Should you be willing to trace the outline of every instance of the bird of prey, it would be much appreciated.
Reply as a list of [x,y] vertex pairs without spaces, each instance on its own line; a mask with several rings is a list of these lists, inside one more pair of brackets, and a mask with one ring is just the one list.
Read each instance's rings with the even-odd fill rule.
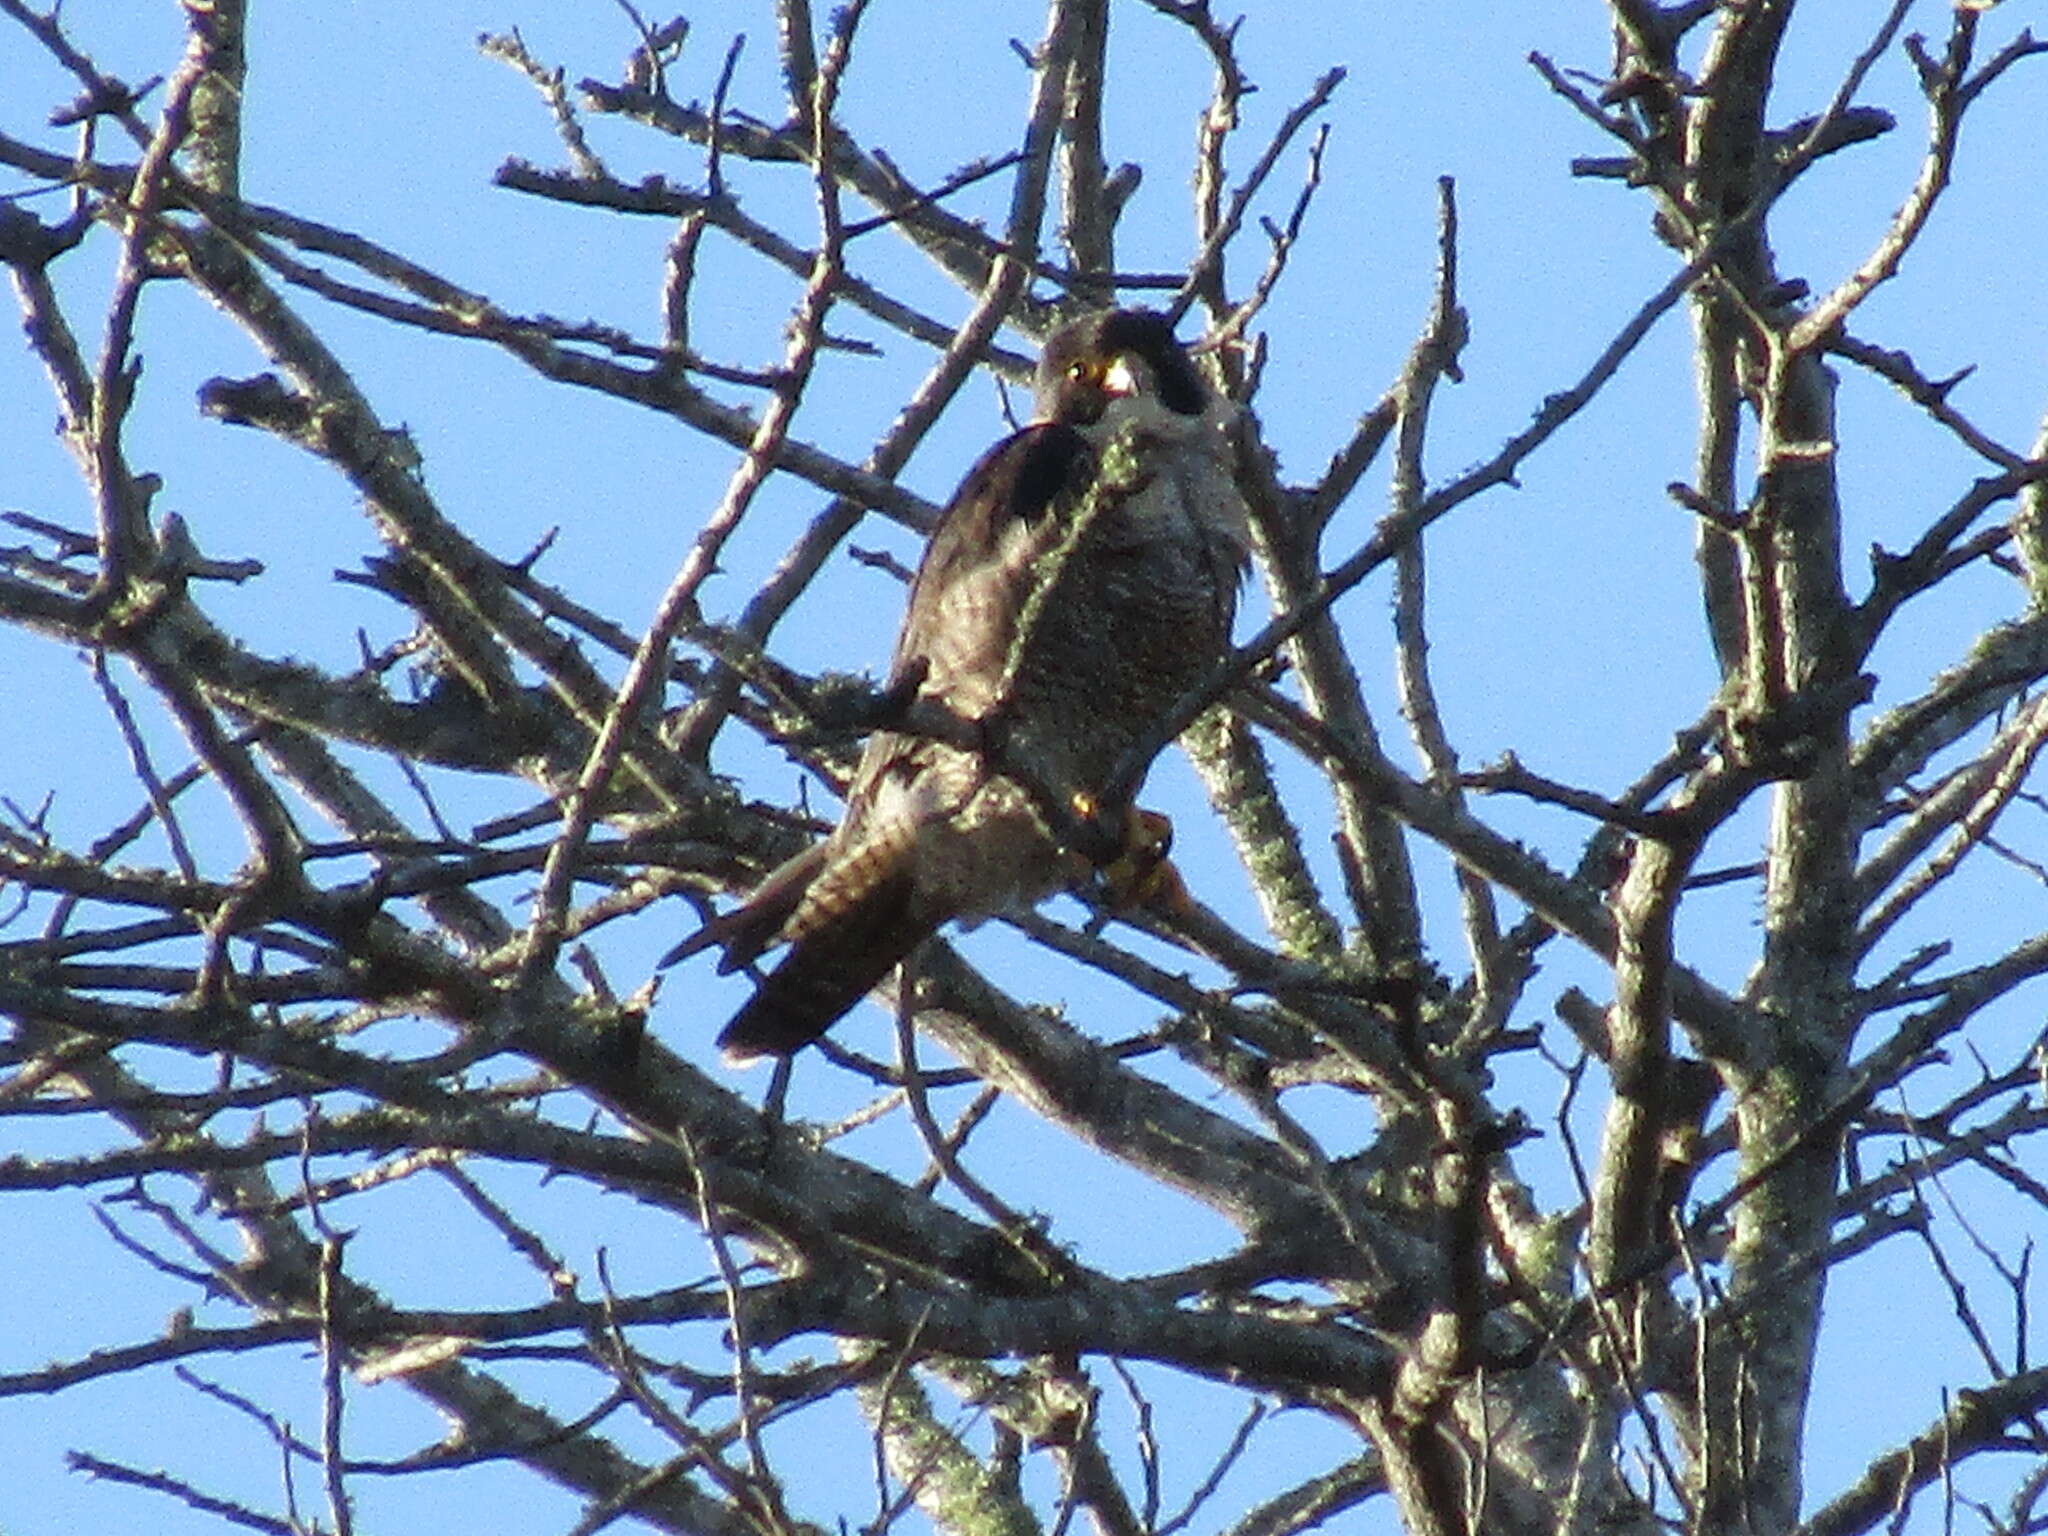
[[772,872],[744,905],[708,924],[668,958],[721,944],[728,973],[783,943],[788,951],[718,1038],[727,1061],[789,1055],[817,1038],[948,919],[973,923],[1007,906],[1038,901],[1086,872],[1086,863],[1060,845],[1044,812],[1049,797],[1103,826],[1134,826],[1131,804],[1103,804],[1116,764],[1225,653],[1247,556],[1247,514],[1230,467],[1232,406],[1209,387],[1161,314],[1116,309],[1074,321],[1051,336],[1037,369],[1035,420],[991,449],[968,474],[939,521],[917,573],[890,673],[890,694],[932,701],[979,731],[980,747],[892,729],[869,738],[836,831]]

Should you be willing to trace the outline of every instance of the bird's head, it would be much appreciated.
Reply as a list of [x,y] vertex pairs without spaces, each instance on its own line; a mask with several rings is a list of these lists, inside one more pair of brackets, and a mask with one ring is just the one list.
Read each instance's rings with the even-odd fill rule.
[[1094,313],[1060,328],[1047,342],[1038,365],[1035,388],[1038,418],[1081,428],[1148,418],[1164,426],[1195,427],[1210,407],[1213,394],[1162,314],[1144,310],[1128,309]]

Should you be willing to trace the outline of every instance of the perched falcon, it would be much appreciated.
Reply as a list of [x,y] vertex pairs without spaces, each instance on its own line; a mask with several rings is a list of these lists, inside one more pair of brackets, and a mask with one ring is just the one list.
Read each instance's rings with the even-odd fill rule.
[[[1086,868],[1058,846],[1038,808],[1049,793],[1113,826],[1125,825],[1131,807],[1100,803],[1115,764],[1226,650],[1247,552],[1246,510],[1230,469],[1230,404],[1211,391],[1161,315],[1127,309],[1091,315],[1056,332],[1037,367],[1035,421],[998,444],[969,472],[934,532],[915,580],[891,670],[891,688],[939,703],[997,745],[981,751],[891,730],[869,739],[837,830],[772,873],[745,904],[688,939],[669,959],[720,943],[726,972],[785,942],[790,949],[718,1037],[728,1061],[792,1053],[818,1037],[949,918],[974,922],[1008,905],[1041,900]],[[998,772],[994,759],[1012,765],[1041,798]]]

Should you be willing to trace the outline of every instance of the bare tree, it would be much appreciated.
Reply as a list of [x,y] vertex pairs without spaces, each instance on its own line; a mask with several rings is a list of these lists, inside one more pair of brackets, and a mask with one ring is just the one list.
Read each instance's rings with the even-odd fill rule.
[[[2008,443],[1861,317],[1938,216],[1975,105],[2048,47],[1970,0],[1915,37],[1901,0],[1846,44],[1827,100],[1774,103],[1793,0],[1611,0],[1612,67],[1597,75],[1533,59],[1561,105],[1612,142],[1573,169],[1626,184],[1671,252],[1669,278],[1482,462],[1449,478],[1425,469],[1433,402],[1464,347],[1455,188],[1443,185],[1435,296],[1410,355],[1312,480],[1286,480],[1260,437],[1261,375],[1291,344],[1261,320],[1315,204],[1332,70],[1258,144],[1241,147],[1239,35],[1201,0],[1050,0],[1015,136],[948,146],[958,173],[922,183],[840,117],[866,7],[768,6],[784,96],[742,100],[726,41],[646,23],[620,79],[569,84],[513,34],[484,44],[536,86],[566,158],[500,168],[510,192],[668,231],[660,335],[516,312],[370,237],[242,198],[243,3],[186,0],[186,52],[146,86],[110,77],[58,14],[0,0],[15,41],[63,65],[79,88],[39,140],[1,136],[0,251],[96,523],[10,508],[0,616],[83,657],[127,753],[134,812],[90,838],[61,838],[41,784],[10,782],[0,841],[0,1012],[11,1021],[0,1114],[91,1129],[72,1149],[0,1161],[12,1201],[93,1203],[116,1262],[182,1286],[190,1306],[159,1333],[6,1360],[0,1394],[32,1402],[111,1378],[244,1413],[286,1464],[282,1506],[221,1488],[222,1457],[166,1436],[161,1472],[81,1447],[74,1464],[262,1531],[349,1530],[368,1481],[504,1462],[571,1491],[585,1532],[621,1522],[694,1533],[889,1528],[915,1509],[942,1530],[1288,1533],[1378,1500],[1411,1532],[1852,1532],[1901,1527],[1917,1505],[2001,1531],[2048,1531],[2048,1370],[2029,1365],[2027,1224],[2040,1231],[2041,1035],[2019,994],[2048,967],[2048,925],[1986,943],[1984,868],[2038,889],[2039,752],[2048,735],[2048,439]],[[1207,337],[1204,366],[1246,408],[1237,452],[1268,608],[1172,722],[1249,879],[1264,926],[1227,919],[1206,871],[1132,909],[1084,882],[1078,906],[1008,916],[1025,956],[928,944],[899,989],[893,1061],[829,1041],[761,1089],[701,1063],[712,1023],[690,971],[661,998],[651,956],[820,830],[787,778],[841,788],[860,734],[912,705],[796,662],[787,639],[836,572],[897,562],[851,541],[871,517],[928,531],[938,510],[896,478],[978,369],[1016,379],[1058,319],[1109,302],[1149,302]],[[1697,528],[1699,592],[1721,682],[1656,761],[1610,764],[1611,794],[1540,773],[1538,747],[1469,771],[1437,706],[1424,603],[1430,530],[1516,477],[1679,310],[1690,314],[1697,399],[1631,398],[1630,413],[1697,412],[1696,468],[1669,493]],[[418,350],[479,341],[544,379],[641,407],[739,455],[645,631],[547,577],[546,549],[495,550],[331,347],[343,311],[405,330]],[[257,551],[219,549],[203,515],[158,515],[134,430],[141,345],[196,293],[246,337],[250,367],[202,388],[203,435],[245,428],[318,461],[359,498],[377,549],[347,580],[403,615],[338,671],[244,642],[225,585],[263,582]],[[1868,1252],[1918,1246],[1981,1353],[1946,1408],[1840,1486],[1805,1488],[1813,1379],[1829,1279]],[[1191,261],[1166,275],[1118,264],[1119,217],[1139,175],[1104,152],[1112,17],[1165,28],[1214,67],[1198,125]],[[1917,175],[1860,266],[1820,292],[1773,254],[1773,212],[1822,158],[1909,131],[1864,95],[1874,67],[1904,54],[1928,114]],[[1894,550],[1847,511],[1834,388],[1844,369],[1881,378],[1972,465]],[[1112,1186],[1201,1205],[1221,1220],[1200,1259],[1162,1271],[1077,1237],[1074,1212]],[[438,1180],[457,1200],[437,1249],[497,1248],[524,1279],[447,1306],[449,1282],[358,1256],[419,1218],[406,1193]],[[924,376],[880,435],[848,452],[812,434],[848,353],[921,357]],[[693,318],[793,291],[781,359],[752,369],[707,356]],[[1983,622],[1927,676],[1876,659],[1896,624],[1964,589]],[[1394,728],[1360,688],[1383,637],[1333,610],[1368,578],[1391,582]],[[318,1431],[226,1384],[226,1362],[265,1354],[318,1388]],[[353,1433],[381,1400],[409,1391],[446,1418],[442,1440],[380,1457]],[[1198,1395],[1241,1418],[1206,1469],[1169,1491],[1160,1472]],[[593,125],[695,163],[696,179],[617,174],[592,145]],[[1500,811],[1531,801],[1578,819],[1567,859],[1516,842]],[[570,1205],[628,1194],[636,1216],[593,1272]],[[720,606],[706,583],[748,535],[780,553],[745,601]],[[1282,1407],[1322,1421],[1320,1468],[1270,1452]],[[860,1482],[815,1463],[851,1410],[873,1446]],[[1097,1170],[1042,1213],[1029,1164],[1055,1154]],[[464,831],[444,808],[483,781],[525,805]],[[1706,932],[1751,947],[1735,985],[1687,951]],[[1544,954],[1583,956],[1598,987],[1533,988]],[[1332,548],[1333,518],[1383,485],[1385,516]],[[90,310],[66,274],[93,260],[114,274]],[[1757,900],[1753,925],[1711,902],[1732,884]],[[1455,885],[1451,923],[1418,892]]]

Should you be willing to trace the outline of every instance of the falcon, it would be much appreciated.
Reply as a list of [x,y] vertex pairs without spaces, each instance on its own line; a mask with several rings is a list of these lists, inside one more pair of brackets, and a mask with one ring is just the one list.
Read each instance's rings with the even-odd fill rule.
[[1049,338],[1036,372],[1034,421],[997,444],[972,468],[941,517],[916,575],[889,677],[890,696],[935,704],[975,734],[882,730],[869,739],[835,831],[771,873],[745,904],[708,924],[667,959],[722,945],[721,973],[744,967],[778,944],[789,949],[717,1038],[729,1063],[791,1054],[815,1040],[949,919],[973,924],[1005,907],[1036,902],[1085,874],[1088,865],[1055,836],[1048,801],[1100,826],[1135,829],[1139,815],[1129,803],[1104,804],[1115,766],[1225,653],[1248,552],[1247,512],[1230,469],[1233,406],[1209,387],[1162,314],[1117,309],[1078,319]]

